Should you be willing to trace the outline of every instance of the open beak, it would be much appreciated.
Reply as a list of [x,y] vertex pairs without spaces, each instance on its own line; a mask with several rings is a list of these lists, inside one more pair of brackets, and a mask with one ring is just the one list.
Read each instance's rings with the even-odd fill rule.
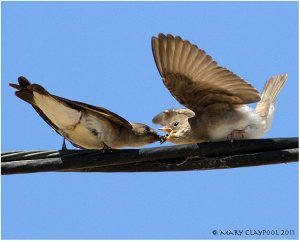
[[157,128],[160,130],[162,130],[170,134],[173,130],[171,128],[163,127],[161,128]]
[[160,130],[162,130],[168,133],[164,136],[161,136],[160,139],[160,144],[162,144],[168,140],[172,134],[173,130],[171,128],[163,127],[161,128],[158,129]]

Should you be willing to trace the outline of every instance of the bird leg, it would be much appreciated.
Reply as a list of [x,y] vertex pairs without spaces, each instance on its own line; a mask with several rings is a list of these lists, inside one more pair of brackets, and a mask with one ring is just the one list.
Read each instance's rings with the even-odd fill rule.
[[65,137],[63,137],[63,140],[62,149],[64,151],[68,150],[67,149],[65,141]]
[[60,135],[63,137],[62,150],[62,151],[66,151],[67,149],[67,147],[65,141],[67,134],[63,131],[65,130],[60,129],[58,130]]
[[244,134],[246,134],[245,130],[233,130],[227,137],[228,140],[232,143],[235,138],[236,140],[236,137],[240,137],[244,138]]
[[108,151],[111,151],[113,149],[107,145],[105,144],[107,143],[101,142],[102,148],[102,152],[104,153]]

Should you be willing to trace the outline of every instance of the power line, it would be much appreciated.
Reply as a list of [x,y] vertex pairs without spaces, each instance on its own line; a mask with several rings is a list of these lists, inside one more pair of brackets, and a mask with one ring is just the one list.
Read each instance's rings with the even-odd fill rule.
[[235,141],[231,143],[227,141],[223,142],[219,142],[159,147],[153,148],[112,150],[111,152],[104,152],[97,150],[78,150],[56,151],[29,151],[5,152],[1,154],[2,160],[1,166],[2,174],[10,174],[59,171],[68,172],[145,172],[178,171],[205,170],[257,166],[294,162],[298,162],[298,137],[286,138],[243,140]]

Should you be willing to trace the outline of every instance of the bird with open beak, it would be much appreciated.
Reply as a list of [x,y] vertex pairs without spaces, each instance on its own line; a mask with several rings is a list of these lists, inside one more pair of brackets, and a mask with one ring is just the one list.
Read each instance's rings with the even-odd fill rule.
[[[153,54],[157,68],[162,78],[163,82],[176,100],[187,108],[177,109],[169,109],[164,111],[153,118],[153,123],[163,125],[161,129],[169,134],[161,138],[161,142],[169,141],[178,144],[198,143],[212,141],[219,141],[239,139],[243,138],[247,139],[260,138],[270,129],[275,109],[275,105],[276,99],[287,79],[287,74],[278,75],[272,77],[267,81],[261,94],[250,84],[232,72],[225,68],[220,66],[207,54],[196,46],[178,36],[159,34],[158,37],[152,37],[152,48]],[[247,104],[258,102],[255,109],[250,108]]]
[[10,84],[10,86],[16,89],[16,96],[32,105],[39,115],[59,134],[64,138],[62,149],[66,149],[65,140],[66,138],[75,146],[84,149],[101,149],[120,148],[128,146],[137,147],[152,143],[160,140],[160,136],[151,128],[145,124],[135,123],[130,123],[120,116],[104,108],[94,106],[80,102],[67,99],[57,96],[51,94],[40,85],[36,84],[31,84],[26,78],[21,76],[18,79],[19,84]]

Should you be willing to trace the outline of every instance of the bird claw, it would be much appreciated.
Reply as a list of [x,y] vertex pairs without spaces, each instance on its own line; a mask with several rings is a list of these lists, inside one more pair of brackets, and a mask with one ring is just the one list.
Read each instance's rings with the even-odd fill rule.
[[112,148],[107,145],[103,142],[102,143],[102,153],[111,152],[112,150]]
[[244,138],[244,134],[246,133],[245,130],[234,130],[227,136],[227,140],[229,140],[232,144],[235,138],[236,140],[236,137],[240,137]]
[[110,148],[104,148],[102,149],[102,153],[114,152],[113,151],[113,149],[109,147]]

